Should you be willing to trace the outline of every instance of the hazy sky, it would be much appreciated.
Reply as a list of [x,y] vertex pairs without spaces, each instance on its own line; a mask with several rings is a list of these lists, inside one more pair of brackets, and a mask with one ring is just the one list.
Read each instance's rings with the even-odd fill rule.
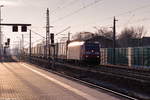
[[[44,29],[46,22],[46,8],[50,8],[50,24],[55,27],[51,29],[51,32],[57,33],[58,32],[69,26],[71,26],[71,28],[65,32],[64,33],[70,32],[75,34],[76,32],[85,31],[93,31],[91,32],[97,31],[93,28],[94,26],[98,27],[102,26],[111,27],[112,25],[113,15],[114,17],[115,15],[118,20],[117,25],[117,32],[119,33],[124,27],[135,26],[139,26],[144,25],[148,32],[147,36],[150,36],[150,30],[148,30],[150,26],[150,0],[0,0],[0,4],[3,4],[4,6],[2,9],[2,15],[3,23],[28,23],[32,24],[32,29],[37,32],[44,36],[45,36],[45,27]],[[3,27],[2,30],[5,38],[10,37],[12,42],[13,41],[17,41],[13,43],[17,43],[18,39],[21,38],[21,32],[17,33],[12,33],[10,27]],[[35,34],[33,34],[33,40],[43,39]],[[28,33],[24,33],[25,41],[28,41]]]

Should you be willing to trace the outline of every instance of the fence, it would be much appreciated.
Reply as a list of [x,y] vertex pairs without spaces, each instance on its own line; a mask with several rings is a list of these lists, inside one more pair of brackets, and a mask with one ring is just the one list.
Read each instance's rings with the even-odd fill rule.
[[[115,51],[115,58],[116,64],[121,65],[132,66],[139,67],[141,66],[146,67],[150,67],[150,47],[138,47],[134,48],[116,48]],[[100,60],[100,64],[113,64],[113,48],[101,48],[100,51],[100,56],[101,56]]]

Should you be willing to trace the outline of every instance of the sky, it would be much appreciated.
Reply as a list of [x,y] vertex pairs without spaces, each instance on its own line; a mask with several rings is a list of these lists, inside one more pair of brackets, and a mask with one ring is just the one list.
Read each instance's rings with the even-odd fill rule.
[[[32,26],[28,28],[42,35],[43,36],[45,36],[46,14],[46,9],[49,8],[50,12],[50,25],[54,27],[50,29],[50,32],[55,33],[55,34],[70,26],[71,28],[62,33],[66,35],[59,35],[58,34],[57,39],[61,39],[64,37],[66,37],[68,32],[72,32],[72,36],[76,33],[85,31],[94,32],[97,30],[93,27],[107,27],[111,29],[113,22],[113,17],[115,16],[118,21],[116,23],[117,27],[116,25],[117,34],[119,34],[123,28],[133,26],[133,27],[144,26],[147,31],[147,32],[146,36],[150,36],[150,0],[0,0],[0,4],[5,6],[1,8],[2,22],[3,23],[21,23],[32,24]],[[29,38],[29,32],[24,33],[20,31],[18,32],[12,32],[12,31],[11,27],[2,26],[3,36],[3,42],[5,42],[7,37],[11,39],[11,43],[12,45],[16,45],[18,44],[22,34],[24,34],[24,42],[25,40],[24,46],[28,46]],[[32,34],[32,40],[34,46],[37,42],[41,42],[43,38],[33,33]]]

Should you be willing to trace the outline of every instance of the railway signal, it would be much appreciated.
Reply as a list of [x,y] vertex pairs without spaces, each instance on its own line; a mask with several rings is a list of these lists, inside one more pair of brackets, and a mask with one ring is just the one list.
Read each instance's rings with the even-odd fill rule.
[[12,32],[18,32],[18,27],[19,26],[16,25],[12,26]]
[[[23,32],[27,32],[27,26],[31,26],[31,24],[20,24],[16,23],[18,24],[14,23],[0,23],[0,26],[11,26],[12,28],[12,32],[18,32],[18,26],[21,26],[21,31]],[[7,47],[8,46],[9,48],[10,38],[9,40],[8,38],[7,43],[5,43]],[[31,35],[30,36],[30,45],[29,43],[31,49]],[[30,50],[30,54],[31,55],[31,52]],[[31,30],[30,33],[31,34]],[[30,58],[32,57],[30,56]],[[0,51],[1,51],[1,50],[0,49]],[[0,54],[1,54],[1,53],[0,52]]]
[[23,25],[25,26],[21,26],[21,31],[23,32],[27,32],[27,26]]
[[10,43],[10,38],[7,38],[7,42],[5,42],[5,47],[9,47]]
[[[12,32],[18,32],[18,26],[17,25],[13,25],[12,28]],[[21,32],[27,32],[27,26],[23,25],[21,27]]]
[[9,45],[8,44],[8,42],[5,42],[5,46]]
[[21,26],[21,32],[27,32],[27,26],[31,26],[31,24],[16,24],[12,23],[14,24],[5,23],[1,23],[0,25],[5,26],[12,26],[12,32],[18,32],[18,27]]
[[50,36],[51,40],[51,44],[54,44],[54,33],[51,33]]

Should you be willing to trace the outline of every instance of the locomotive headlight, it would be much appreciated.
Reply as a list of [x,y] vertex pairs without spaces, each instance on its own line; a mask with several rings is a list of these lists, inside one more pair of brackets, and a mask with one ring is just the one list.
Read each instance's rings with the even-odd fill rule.
[[88,58],[87,54],[86,57],[87,58]]
[[99,58],[99,56],[96,57]]

